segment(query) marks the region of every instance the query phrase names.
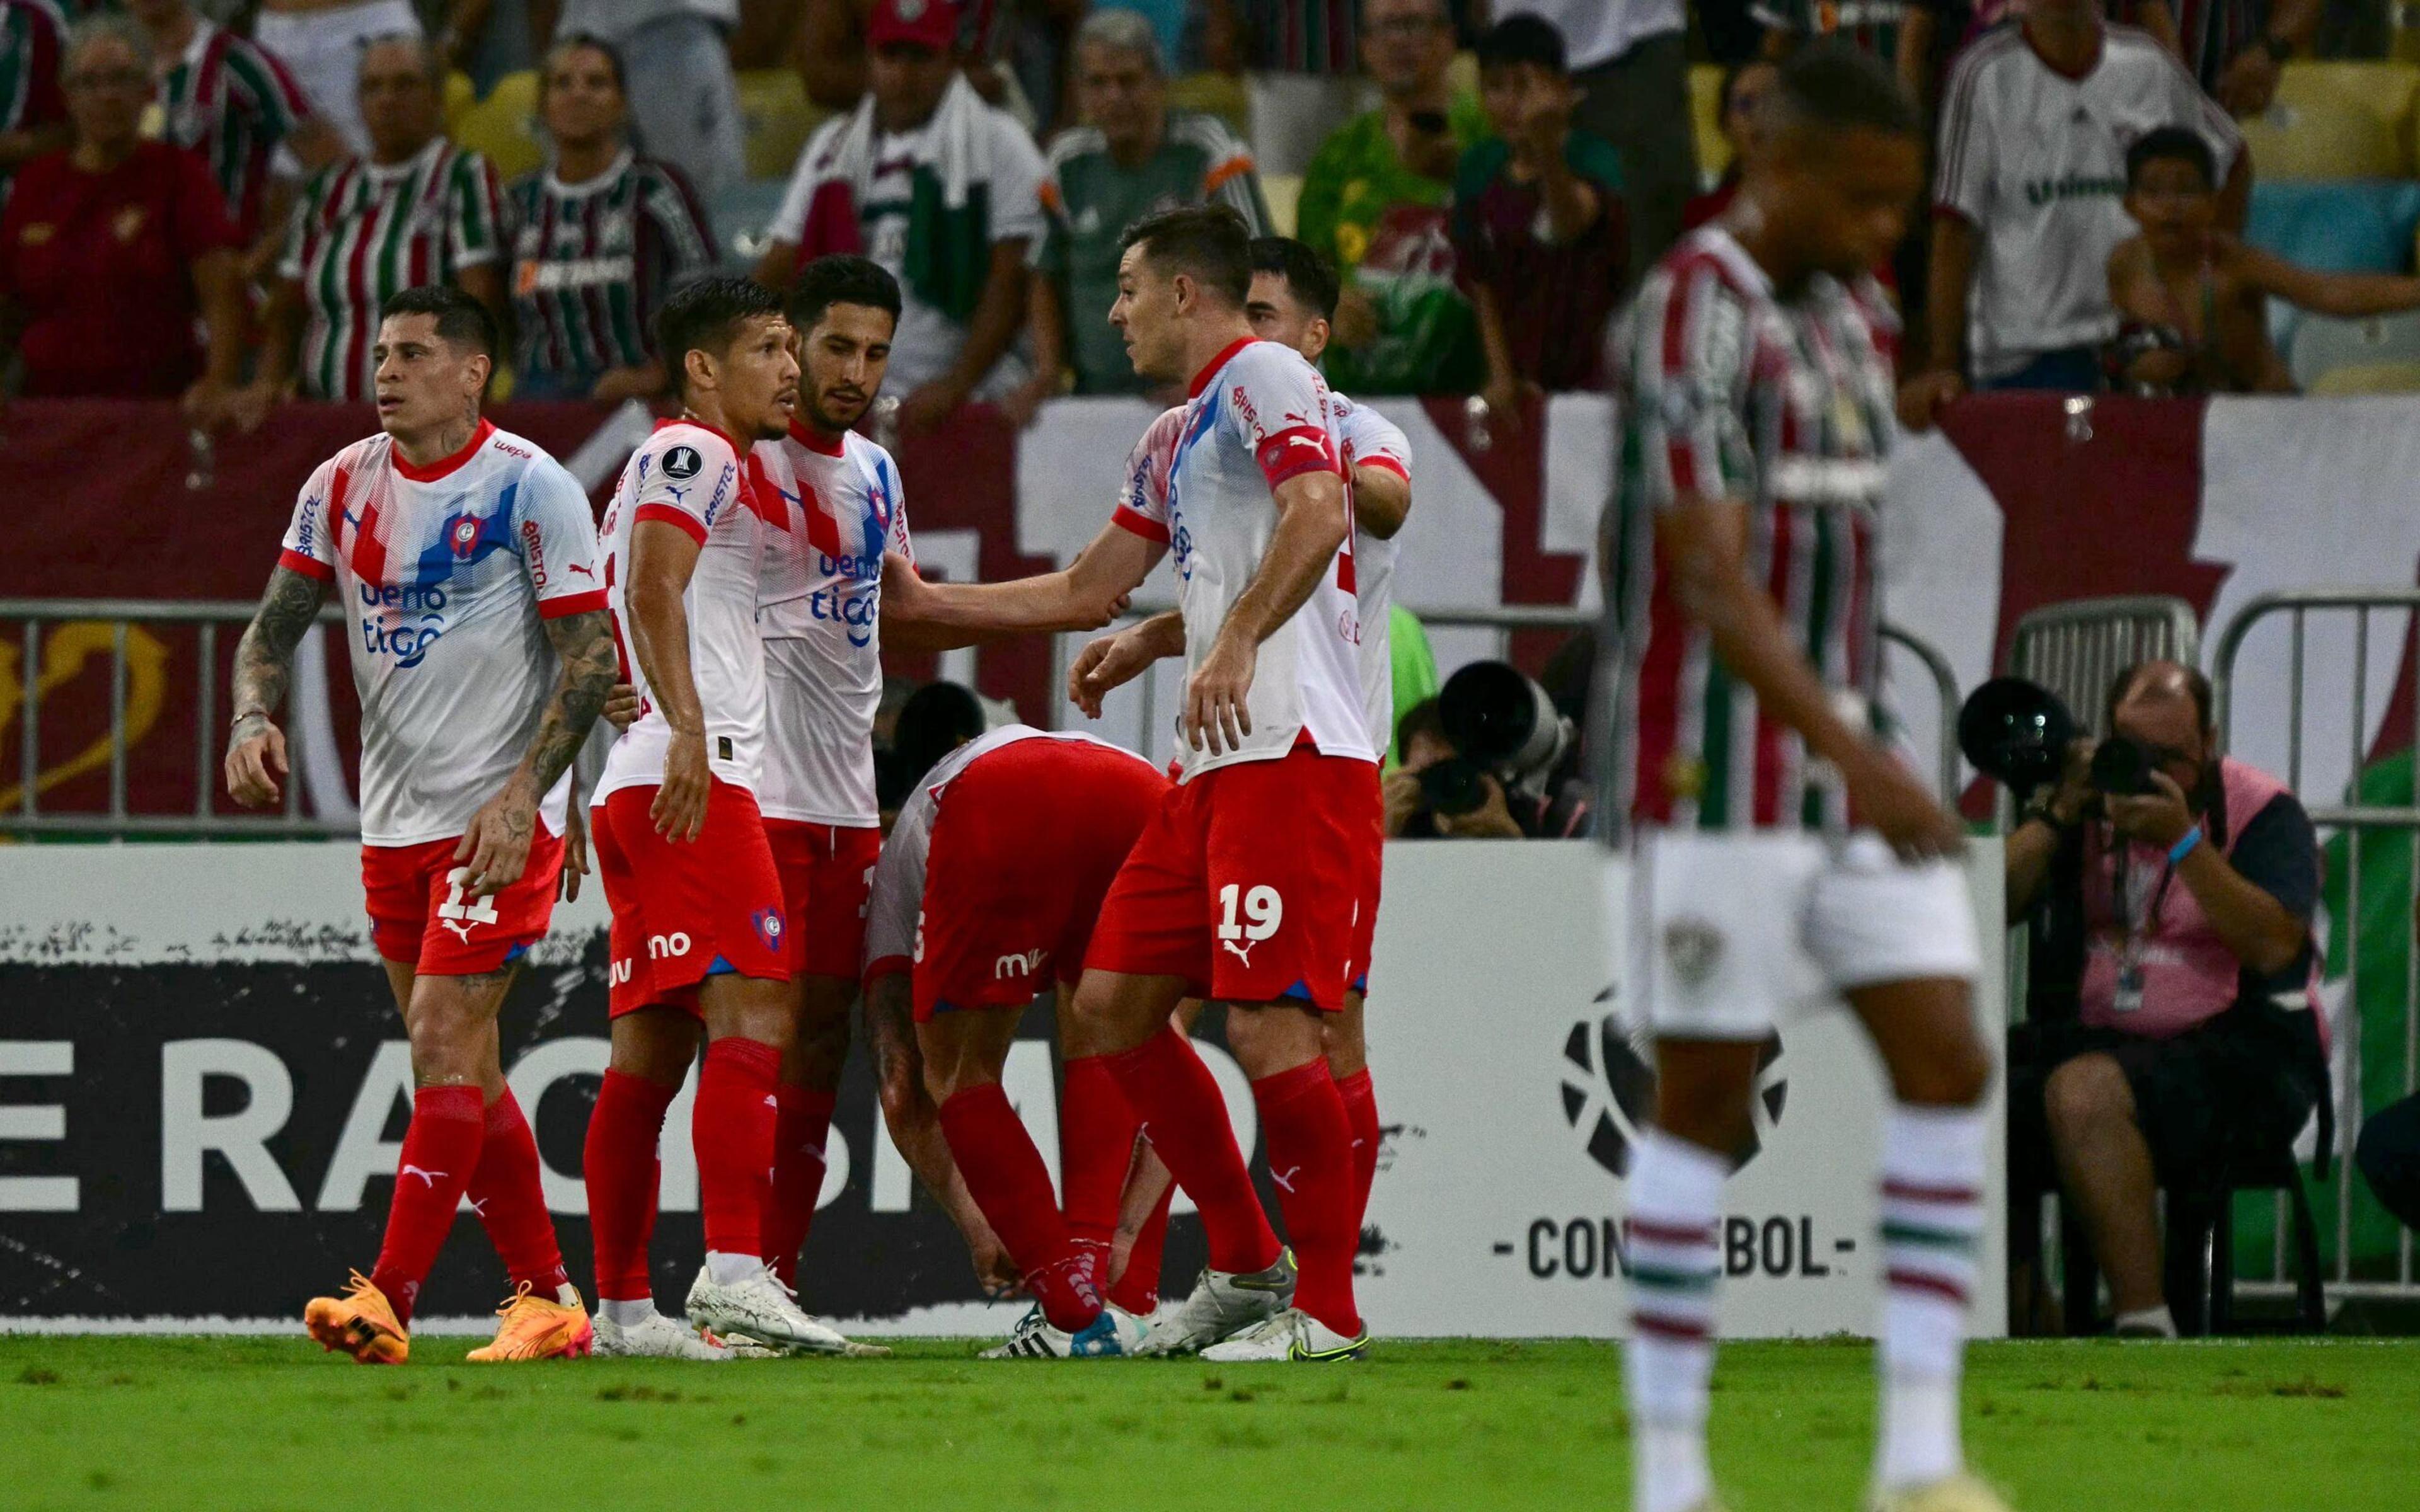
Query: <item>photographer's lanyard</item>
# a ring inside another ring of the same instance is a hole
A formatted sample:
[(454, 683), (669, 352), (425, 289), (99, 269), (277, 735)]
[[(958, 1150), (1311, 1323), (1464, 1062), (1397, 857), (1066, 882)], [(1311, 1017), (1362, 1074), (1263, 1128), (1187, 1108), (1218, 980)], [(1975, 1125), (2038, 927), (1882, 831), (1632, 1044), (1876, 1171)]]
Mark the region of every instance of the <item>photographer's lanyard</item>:
[(2131, 859), (2133, 846), (2130, 841), (2118, 853), (2113, 901), (2117, 907), (2123, 938), (2113, 1011), (2121, 1013), (2134, 1012), (2142, 1007), (2145, 982), (2142, 959), (2148, 930), (2156, 925), (2178, 864), (2173, 856), (2164, 863), (2155, 886), (2150, 888), (2147, 908), (2136, 909), (2141, 901), (2133, 886)]

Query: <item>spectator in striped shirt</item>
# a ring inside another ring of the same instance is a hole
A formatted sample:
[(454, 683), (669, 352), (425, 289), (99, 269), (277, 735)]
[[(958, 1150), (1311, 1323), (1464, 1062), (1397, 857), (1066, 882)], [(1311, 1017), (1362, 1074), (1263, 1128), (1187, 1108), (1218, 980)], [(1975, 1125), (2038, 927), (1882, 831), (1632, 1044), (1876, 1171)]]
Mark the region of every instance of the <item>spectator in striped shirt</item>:
[(379, 39), (363, 51), (359, 74), (359, 104), (371, 148), (366, 156), (326, 167), (308, 180), (295, 204), (271, 300), (258, 384), (273, 394), (291, 389), (313, 399), (368, 401), (374, 393), (373, 347), (382, 304), (405, 288), (438, 283), (455, 284), (487, 305), (501, 326), (505, 316), (501, 201), (494, 171), (482, 156), (450, 143), (442, 131), (442, 67), (433, 48), (416, 33)]
[(1080, 125), (1062, 134), (1052, 146), (1040, 193), (1049, 228), (1030, 296), (1036, 374), (1004, 400), (1004, 407), (1025, 420), (1042, 400), (1062, 392), (1070, 368), (1077, 392), (1092, 393), (1142, 393), (1118, 332), (1106, 316), (1116, 297), (1121, 239), (1126, 226), (1159, 210), (1214, 200), (1235, 208), (1256, 236), (1267, 230), (1268, 215), (1249, 152), (1215, 116), (1169, 112), (1162, 54), (1151, 21), (1132, 10), (1104, 9), (1090, 16), (1077, 33), (1074, 73)]
[(545, 167), (516, 181), (506, 192), (513, 234), (511, 281), (519, 343), (516, 396), (529, 398), (592, 398), (603, 404), (659, 395), (667, 378), (653, 343), (654, 316), (670, 290), (713, 267), (714, 244), (704, 210), (679, 169), (636, 154), (628, 142), (627, 87), (619, 54), (606, 41), (575, 36), (556, 44), (545, 62), (538, 113), (552, 148)]
[(128, 0), (128, 12), (144, 30), (151, 45), (166, 141), (198, 153), (223, 193), (230, 219), (247, 248), (250, 271), (264, 277), (271, 269), (291, 198), (295, 167), (314, 171), (338, 157), (344, 145), (332, 128), (312, 116), (308, 100), (287, 69), (256, 44), (197, 15), (187, 0)]
[(14, 171), (26, 161), (65, 145), (67, 138), (65, 102), (58, 84), (65, 23), (55, 0), (0, 0), (0, 199), (5, 199)]

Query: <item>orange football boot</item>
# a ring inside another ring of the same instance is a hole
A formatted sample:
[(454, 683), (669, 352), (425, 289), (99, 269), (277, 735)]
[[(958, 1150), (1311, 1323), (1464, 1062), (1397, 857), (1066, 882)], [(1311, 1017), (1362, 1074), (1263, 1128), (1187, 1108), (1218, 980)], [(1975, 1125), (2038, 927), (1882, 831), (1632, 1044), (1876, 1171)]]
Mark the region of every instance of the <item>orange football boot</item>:
[(327, 1350), (344, 1350), (359, 1363), (401, 1365), (407, 1361), (410, 1348), (407, 1333), (382, 1291), (360, 1273), (353, 1272), (343, 1298), (323, 1297), (314, 1299), (305, 1306), (304, 1322), (309, 1334)]
[(587, 1357), (593, 1352), (594, 1330), (586, 1310), (577, 1300), (567, 1304), (534, 1293), (528, 1282), (521, 1282), (513, 1296), (497, 1309), (502, 1323), (492, 1344), (466, 1354), (468, 1362), (490, 1362)]

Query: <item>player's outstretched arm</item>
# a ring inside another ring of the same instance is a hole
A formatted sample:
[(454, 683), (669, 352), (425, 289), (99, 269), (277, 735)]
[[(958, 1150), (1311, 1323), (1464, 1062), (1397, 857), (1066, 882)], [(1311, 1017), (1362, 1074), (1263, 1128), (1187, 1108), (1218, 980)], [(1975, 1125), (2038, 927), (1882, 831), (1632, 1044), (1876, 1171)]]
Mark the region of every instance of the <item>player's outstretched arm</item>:
[(617, 668), (608, 612), (601, 609), (542, 620), (560, 664), (558, 681), (541, 717), (540, 725), (521, 761), (502, 790), (474, 815), (457, 850), (455, 859), (469, 866), (466, 888), (476, 896), (491, 895), (519, 881), (525, 867), (541, 799), (576, 757), (614, 683)]
[(1378, 540), (1391, 540), (1404, 526), (1412, 503), (1410, 480), (1392, 469), (1357, 463), (1353, 468), (1353, 515), (1357, 529)]
[(678, 526), (660, 519), (640, 518), (631, 531), (631, 574), (625, 599), (632, 654), (643, 671), (653, 701), (663, 713), (672, 732), (662, 779), (650, 816), (659, 833), (673, 841), (690, 841), (702, 830), (711, 781), (706, 744), (705, 717), (692, 673), (685, 594), (701, 551), (701, 543)]
[(1748, 577), (1740, 552), (1746, 528), (1745, 504), (1685, 493), (1657, 519), (1658, 542), (1671, 565), (1676, 592), (1684, 613), (1706, 628), (1724, 666), (1756, 691), (1761, 706), (1803, 736), (1811, 751), (1841, 771), (1857, 822), (1877, 830), (1902, 858), (1913, 861), (1948, 856), (1962, 849), (1962, 835), (1955, 820), (1884, 750), (1843, 719), (1814, 669), (1787, 636), (1776, 605)]
[(1165, 553), (1166, 547), (1114, 525), (1107, 527), (1065, 569), (1002, 583), (927, 582), (903, 557), (886, 555), (880, 625), (886, 645), (901, 651), (923, 652), (954, 649), (1016, 635), (1100, 628), (1124, 610), (1127, 599)]
[(282, 796), (279, 780), (289, 770), (284, 735), (272, 718), (289, 689), (292, 654), (316, 619), (326, 586), (322, 580), (282, 564), (273, 569), (260, 603), (235, 653), (233, 671), (234, 717), (225, 761), (225, 779), (231, 797), (248, 808), (277, 802)]
[(1085, 646), (1070, 668), (1067, 697), (1090, 717), (1099, 718), (1106, 694), (1134, 678), (1157, 660), (1185, 654), (1185, 630), (1181, 613), (1171, 609), (1120, 631), (1100, 637)]
[(863, 1038), (875, 1063), (879, 1099), (887, 1131), (922, 1186), (944, 1208), (966, 1240), (979, 1282), (990, 1295), (1005, 1295), (1018, 1285), (1017, 1270), (965, 1185), (941, 1129), (938, 1110), (926, 1088), (912, 1023), (910, 975), (904, 971), (887, 971), (868, 980), (862, 998)]
[(1333, 564), (1351, 529), (1342, 475), (1318, 471), (1289, 478), (1272, 490), (1280, 518), (1253, 579), (1234, 601), (1212, 648), (1188, 678), (1182, 729), (1194, 748), (1217, 753), (1237, 747), (1251, 729), (1246, 702), (1256, 667), (1258, 644), (1295, 616)]

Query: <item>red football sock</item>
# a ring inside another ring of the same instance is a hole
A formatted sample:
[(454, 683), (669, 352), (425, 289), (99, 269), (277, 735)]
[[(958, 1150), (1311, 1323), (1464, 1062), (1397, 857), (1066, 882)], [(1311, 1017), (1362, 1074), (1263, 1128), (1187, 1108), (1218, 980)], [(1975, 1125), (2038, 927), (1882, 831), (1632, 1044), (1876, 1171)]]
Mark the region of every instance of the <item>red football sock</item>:
[(700, 1076), (691, 1134), (698, 1163), (706, 1250), (710, 1254), (761, 1256), (762, 1218), (770, 1197), (778, 1103), (775, 1091), (782, 1053), (772, 1045), (737, 1036), (727, 1036), (709, 1043)]
[(1357, 1336), (1361, 1324), (1353, 1296), (1353, 1266), (1358, 1242), (1351, 1139), (1342, 1101), (1324, 1060), (1315, 1059), (1293, 1070), (1252, 1082), (1265, 1136), (1268, 1160), (1300, 1271), (1294, 1305), (1347, 1338)]
[(1106, 1280), (1107, 1257), (1115, 1236), (1121, 1192), (1132, 1160), (1140, 1120), (1125, 1101), (1104, 1056), (1071, 1059), (1064, 1064), (1064, 1095), (1061, 1109), (1061, 1159), (1062, 1191), (1068, 1232), (1092, 1268), (1096, 1283)]
[(1337, 1079), (1336, 1086), (1343, 1103), (1352, 1147), (1355, 1202), (1354, 1210), (1357, 1231), (1366, 1220), (1368, 1202), (1373, 1184), (1382, 1139), (1371, 1075), (1366, 1067), (1350, 1076)]
[(408, 1325), (421, 1287), (453, 1225), (457, 1211), (480, 1159), (485, 1129), (484, 1093), (475, 1085), (418, 1088), (401, 1152), (381, 1250), (370, 1278), (389, 1301), (398, 1320)]
[(1208, 1240), (1211, 1268), (1224, 1272), (1248, 1273), (1274, 1265), (1281, 1252), (1237, 1148), (1219, 1087), (1187, 1040), (1171, 1027), (1164, 1027), (1143, 1045), (1108, 1058), (1128, 1103), (1143, 1121), (1156, 1149), (1199, 1209)]
[(1112, 1289), (1109, 1300), (1123, 1309), (1138, 1316), (1147, 1315), (1158, 1305), (1171, 1205), (1176, 1189), (1173, 1181), (1163, 1190), (1157, 1203), (1134, 1238), (1125, 1265)]
[(832, 1091), (785, 1084), (779, 1086), (771, 1198), (763, 1224), (767, 1262), (784, 1282), (795, 1285), (799, 1254), (810, 1231), (826, 1175), (826, 1147), (836, 1099)]
[(1096, 1321), (1102, 1309), (1098, 1291), (1071, 1240), (1052, 1194), (1047, 1168), (1002, 1089), (997, 1083), (962, 1088), (940, 1105), (939, 1121), (970, 1195), (1023, 1273), (1025, 1283), (1052, 1326), (1073, 1334)]
[(509, 1088), (485, 1113), (485, 1136), (479, 1162), (467, 1190), (470, 1199), (515, 1286), (527, 1283), (534, 1294), (553, 1301), (568, 1280), (543, 1190), (539, 1155), (529, 1122)]
[(659, 1178), (658, 1145), (666, 1111), (680, 1088), (608, 1069), (585, 1134), (583, 1164), (596, 1265), (596, 1283), (599, 1300), (645, 1301), (652, 1297), (648, 1257)]

